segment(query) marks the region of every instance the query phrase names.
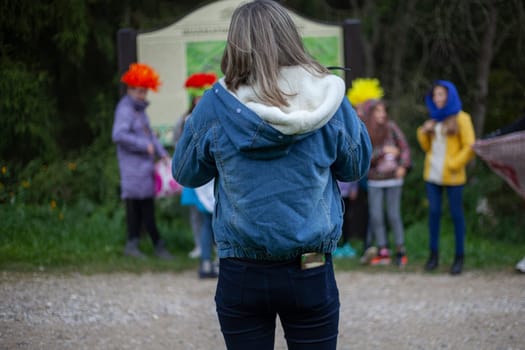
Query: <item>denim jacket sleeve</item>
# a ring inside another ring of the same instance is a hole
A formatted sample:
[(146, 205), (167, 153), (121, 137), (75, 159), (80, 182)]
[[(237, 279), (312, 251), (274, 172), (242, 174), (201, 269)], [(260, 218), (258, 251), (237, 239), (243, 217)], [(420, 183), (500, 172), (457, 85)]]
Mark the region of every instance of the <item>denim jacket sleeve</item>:
[(213, 142), (212, 136), (214, 132), (212, 122), (206, 120), (205, 106), (206, 102), (203, 98), (185, 123), (183, 131), (175, 149), (172, 164), (172, 174), (175, 180), (183, 186), (195, 188), (201, 186), (212, 180), (217, 174), (217, 170), (214, 159), (211, 153), (211, 149)]
[(345, 97), (338, 112), (342, 114), (341, 119), (342, 126), (337, 137), (337, 157), (332, 168), (337, 180), (344, 181), (356, 181), (367, 175), (369, 169), (372, 152), (372, 146), (368, 132), (364, 124), (358, 117), (355, 111), (351, 106), (348, 100)]

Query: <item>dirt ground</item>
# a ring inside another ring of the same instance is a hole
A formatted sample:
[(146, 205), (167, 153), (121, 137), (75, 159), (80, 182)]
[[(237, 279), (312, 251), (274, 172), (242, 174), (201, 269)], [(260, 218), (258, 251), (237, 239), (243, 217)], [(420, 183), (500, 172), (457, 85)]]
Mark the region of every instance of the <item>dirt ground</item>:
[[(88, 276), (77, 274), (60, 275), (44, 273), (24, 274), (0, 271), (0, 349), (205, 349), (225, 349), (216, 316), (213, 298), (216, 284), (215, 280), (199, 280), (193, 270), (181, 273), (105, 274)], [(467, 272), (457, 278), (444, 274), (361, 272), (336, 272), (341, 301), (340, 333), (338, 349), (470, 349), (525, 350), (525, 276), (508, 272), (489, 273)], [(278, 325), (275, 349), (286, 349), (282, 331)]]

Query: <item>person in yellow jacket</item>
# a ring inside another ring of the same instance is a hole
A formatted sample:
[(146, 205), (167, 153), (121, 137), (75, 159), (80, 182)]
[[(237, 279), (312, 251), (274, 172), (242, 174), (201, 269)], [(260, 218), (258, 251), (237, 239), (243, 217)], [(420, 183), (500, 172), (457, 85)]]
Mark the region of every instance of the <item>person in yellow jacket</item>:
[(456, 275), (462, 272), (464, 260), (464, 247), (466, 227), (463, 209), (462, 193), (466, 179), (466, 165), (473, 158), (474, 153), (471, 147), (475, 140), (475, 135), (470, 115), (462, 111), (462, 103), (456, 88), (453, 83), (443, 80), (436, 80), (430, 91), (425, 97), (425, 102), (431, 118), (427, 120), (417, 130), (417, 138), (422, 150), (426, 153), (423, 174), (429, 206), (429, 240), (430, 256), (425, 266), (425, 270), (430, 271), (436, 269), (439, 263), (439, 238), (443, 189), (447, 192), (450, 213), (454, 224), (455, 242), (455, 258), (450, 270), (451, 275)]

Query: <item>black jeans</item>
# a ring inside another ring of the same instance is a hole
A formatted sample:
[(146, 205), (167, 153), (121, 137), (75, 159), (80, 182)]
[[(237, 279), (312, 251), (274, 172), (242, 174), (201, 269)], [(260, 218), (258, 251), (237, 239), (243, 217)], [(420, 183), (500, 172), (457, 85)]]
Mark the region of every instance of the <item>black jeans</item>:
[(128, 236), (128, 240), (140, 239), (140, 232), (143, 226), (149, 234), (154, 246), (160, 241), (160, 235), (156, 225), (154, 211), (154, 198), (148, 198), (144, 199), (125, 199), (126, 209)]
[(331, 258), (328, 254), (325, 266), (304, 270), (300, 268), (299, 259), (286, 262), (266, 262), (248, 261), (244, 259), (220, 259), (220, 271), (215, 298), (218, 317), (227, 348), (231, 350), (274, 350), (276, 316), (279, 315), (289, 350), (335, 350), (337, 343), (340, 302)]

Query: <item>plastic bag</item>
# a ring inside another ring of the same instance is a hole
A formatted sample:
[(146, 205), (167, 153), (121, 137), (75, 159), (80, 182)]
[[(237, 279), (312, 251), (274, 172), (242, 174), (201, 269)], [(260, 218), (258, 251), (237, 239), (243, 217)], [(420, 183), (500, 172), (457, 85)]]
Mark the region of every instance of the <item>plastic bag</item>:
[(172, 160), (168, 160), (170, 161), (160, 160), (155, 163), (154, 173), (155, 191), (155, 197), (158, 198), (176, 195), (176, 194), (180, 194), (182, 190), (182, 186), (176, 182), (172, 176), (171, 169)]
[(195, 188), (195, 191), (198, 198), (200, 202), (203, 206), (208, 212), (209, 213), (213, 213), (215, 204), (214, 191), (214, 179), (202, 186)]

